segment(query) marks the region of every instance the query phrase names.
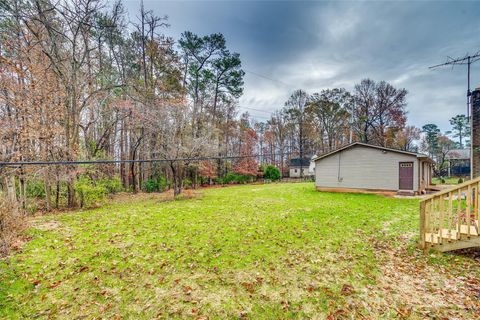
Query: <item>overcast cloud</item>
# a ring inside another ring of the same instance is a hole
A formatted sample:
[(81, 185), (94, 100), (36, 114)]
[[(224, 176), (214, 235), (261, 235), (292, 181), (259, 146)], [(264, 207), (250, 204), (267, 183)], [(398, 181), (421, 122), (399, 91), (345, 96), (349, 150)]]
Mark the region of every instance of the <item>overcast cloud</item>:
[[(363, 78), (388, 81), (396, 86), (409, 90), (408, 99), (409, 124), (420, 126), (426, 123), (437, 123), (443, 131), (449, 129), (449, 119), (454, 115), (466, 112), (466, 66), (428, 70), (429, 66), (444, 62), (448, 56), (456, 57), (480, 51), (480, 2), (465, 2), (280, 2), (262, 1), (258, 2), (204, 1), (145, 1), (145, 7), (152, 10), (158, 15), (168, 15), (171, 26), (165, 33), (177, 39), (183, 31), (188, 30), (201, 35), (220, 32), (225, 35), (229, 50), (240, 53), (243, 67), (246, 71), (244, 96), (240, 99), (241, 110), (246, 111), (259, 120), (266, 120), (272, 111), (282, 108), (284, 103), (293, 90), (301, 88), (311, 93), (327, 88), (344, 87), (349, 90)], [(472, 88), (480, 84), (480, 60), (472, 69)], [(131, 18), (135, 16), (139, 6), (139, 1), (124, 1)], [(263, 78), (253, 73), (266, 76), (277, 81)], [(247, 110), (246, 108), (258, 109), (263, 111)]]

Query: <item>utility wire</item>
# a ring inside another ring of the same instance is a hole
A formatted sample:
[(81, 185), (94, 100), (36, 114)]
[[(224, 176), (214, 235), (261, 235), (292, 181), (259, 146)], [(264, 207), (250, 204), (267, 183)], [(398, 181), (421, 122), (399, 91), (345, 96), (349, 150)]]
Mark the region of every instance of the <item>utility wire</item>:
[[(254, 75), (258, 77), (266, 79), (283, 85), (287, 87), (289, 87), (289, 89), (294, 90), (297, 86), (292, 85), (276, 79), (274, 79), (268, 76), (255, 72), (249, 70), (243, 69), (246, 72)], [(271, 115), (273, 114), (275, 110), (273, 111), (267, 111), (259, 109), (257, 109), (249, 107), (240, 106), (240, 108), (256, 111), (261, 112), (267, 113)], [(258, 118), (263, 118), (260, 116), (254, 116)]]
[(266, 113), (271, 115), (274, 112), (258, 109), (250, 107), (240, 106), (238, 107), (240, 108), (256, 111)]
[(244, 69), (242, 69), (246, 72), (254, 75), (258, 77), (262, 78), (278, 83), (291, 88), (292, 89), (298, 87), (291, 84), (286, 83), (282, 81), (260, 74), (256, 72), (251, 71)]
[[(99, 164), (135, 163), (173, 162), (190, 161), (220, 160), (228, 160), (260, 157), (281, 156), (283, 153), (276, 153), (272, 154), (266, 153), (268, 154), (263, 154), (247, 155), (243, 156), (239, 155), (235, 156), (228, 156), (220, 157), (222, 156), (208, 157), (180, 158), (172, 159), (147, 159), (125, 160), (90, 160), (68, 161), (34, 161), (12, 162), (0, 162), (0, 168), (5, 167), (19, 167), (23, 166), (46, 165), (76, 165)], [(285, 152), (282, 156), (287, 156), (298, 153), (293, 152)]]
[[(12, 162), (0, 162), (0, 168), (5, 167), (16, 167), (42, 165), (76, 165), (99, 164), (137, 163), (173, 162), (186, 161), (194, 161), (217, 160), (229, 160), (246, 158), (250, 158), (274, 156), (281, 156), (280, 152), (275, 154), (259, 154), (247, 156), (204, 157), (188, 158), (164, 159), (148, 159), (126, 160), (90, 160), (68, 161), (34, 161)], [(286, 83), (255, 72), (243, 69), (244, 71), (265, 79), (282, 84), (291, 88), (296, 87)], [(240, 108), (267, 113), (271, 115), (274, 111), (271, 112), (259, 109), (248, 107), (240, 106)], [(289, 156), (297, 153), (291, 152), (284, 152), (283, 156)], [(255, 116), (259, 118), (270, 119), (267, 117)]]

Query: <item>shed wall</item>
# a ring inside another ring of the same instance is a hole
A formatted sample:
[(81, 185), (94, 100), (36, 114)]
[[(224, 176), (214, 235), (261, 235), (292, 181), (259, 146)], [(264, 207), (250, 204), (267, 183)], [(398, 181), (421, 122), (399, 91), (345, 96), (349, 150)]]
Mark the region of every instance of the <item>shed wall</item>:
[(419, 175), (419, 161), (415, 155), (403, 154), (391, 151), (384, 151), (369, 147), (357, 145), (316, 161), (315, 172), (315, 183), (317, 187), (374, 189), (383, 190), (399, 190), (399, 162), (413, 162), (414, 168), (414, 180), (413, 185), (414, 191), (418, 191)]
[[(300, 177), (300, 167), (294, 167), (289, 169), (289, 177), (293, 178), (297, 178)], [(307, 167), (303, 167), (303, 175), (304, 177), (313, 176), (313, 173), (309, 172), (309, 168)]]

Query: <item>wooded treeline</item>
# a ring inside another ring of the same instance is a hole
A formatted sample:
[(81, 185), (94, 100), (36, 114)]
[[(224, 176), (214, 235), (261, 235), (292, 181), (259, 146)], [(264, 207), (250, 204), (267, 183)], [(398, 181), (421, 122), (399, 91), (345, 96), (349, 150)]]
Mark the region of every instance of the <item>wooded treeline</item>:
[(358, 141), (405, 150), (412, 150), (416, 148), (414, 141), (420, 138), (420, 129), (406, 125), (407, 113), (405, 109), (407, 91), (402, 88), (396, 88), (384, 81), (376, 82), (370, 79), (364, 79), (350, 92), (342, 88), (326, 89), (317, 93), (309, 94), (302, 90), (297, 90), (293, 93), (280, 111), (274, 113), (267, 122), (258, 124), (259, 144), (262, 154), (281, 166), (285, 163), (284, 154), (295, 154), (302, 158), (307, 158), (327, 152), (354, 141)]
[[(9, 162), (113, 159), (117, 160), (166, 159), (171, 161), (159, 163), (124, 163), (120, 164), (6, 167), (0, 168), (1, 188), (6, 196), (21, 209), (26, 210), (29, 195), (43, 199), (40, 209), (81, 206), (96, 199), (97, 195), (121, 190), (134, 191), (159, 191), (172, 187), (177, 196), (185, 186), (195, 186), (200, 183), (224, 183), (254, 179), (262, 175), (262, 167), (268, 164), (276, 165), (285, 175), (290, 158), (306, 158), (329, 151), (353, 141), (359, 141), (406, 150), (415, 150), (414, 141), (420, 139), (420, 130), (406, 125), (406, 90), (383, 81), (363, 80), (350, 92), (341, 88), (327, 89), (311, 94), (299, 89), (265, 122), (257, 122), (247, 113), (239, 114), (238, 98), (243, 94), (243, 72), (239, 53), (230, 52), (223, 34), (199, 35), (187, 31), (177, 40), (165, 35), (170, 20), (140, 6), (138, 12), (127, 15), (120, 1), (112, 4), (102, 0), (14, 0), (0, 3), (0, 161)], [(185, 160), (200, 157), (216, 157), (221, 159), (208, 161)]]
[[(2, 3), (0, 51), (1, 67), (0, 81), (1, 161), (37, 161), (113, 159), (131, 160), (140, 159), (173, 159), (238, 153), (244, 140), (249, 134), (247, 126), (236, 119), (236, 103), (243, 90), (243, 74), (239, 54), (229, 52), (223, 34), (201, 36), (186, 31), (177, 42), (164, 35), (168, 20), (140, 7), (135, 21), (129, 21), (120, 1), (108, 7), (106, 1), (86, 0), (64, 1), (22, 0)], [(18, 195), (20, 204), (24, 207), (28, 187), (27, 180), (42, 177), (47, 209), (57, 205), (64, 186), (67, 206), (75, 206), (79, 201), (75, 187), (81, 175), (88, 175), (91, 179), (112, 178), (118, 176), (124, 189), (138, 191), (144, 182), (154, 176), (166, 175), (172, 180), (176, 194), (180, 192), (183, 179), (191, 165), (188, 161), (173, 161), (166, 164), (127, 164), (90, 167), (66, 166), (2, 169), (2, 184), (8, 195), (14, 198)]]
[[(465, 115), (461, 114), (455, 116), (450, 119), (451, 130), (442, 133), (438, 126), (432, 123), (426, 124), (422, 127), (423, 136), (421, 141), (420, 148), (422, 151), (436, 161), (435, 169), (435, 175), (440, 177), (448, 175), (449, 173), (448, 169), (450, 165), (450, 160), (453, 159), (452, 165), (458, 164), (458, 157), (461, 153), (456, 150), (460, 150), (470, 147), (470, 119)], [(468, 157), (467, 159), (461, 158), (460, 162), (467, 163), (466, 166), (468, 170), (470, 166)], [(459, 141), (453, 141), (456, 137)]]
[[(363, 80), (351, 94), (343, 89), (326, 90), (310, 95), (301, 90), (294, 91), (282, 110), (274, 113), (268, 122), (256, 122), (246, 113), (239, 115), (238, 99), (243, 93), (243, 72), (239, 54), (230, 52), (223, 34), (199, 35), (185, 31), (179, 40), (164, 35), (169, 22), (166, 18), (140, 7), (135, 20), (130, 21), (120, 1), (110, 5), (100, 0), (49, 1), (43, 0), (17, 0), (2, 3), (0, 61), (1, 65), (0, 82), (0, 160), (5, 162), (112, 159), (125, 160), (152, 159), (168, 159), (173, 161), (161, 163), (123, 163), (118, 165), (66, 166), (25, 166), (18, 168), (1, 168), (2, 188), (7, 196), (26, 210), (28, 194), (42, 194), (45, 210), (64, 205), (71, 207), (84, 204), (91, 188), (101, 187), (101, 191), (130, 190), (135, 192), (141, 189), (156, 190), (171, 186), (178, 195), (184, 184), (195, 185), (200, 182), (221, 182), (234, 180), (229, 174), (253, 178), (259, 174), (259, 165), (274, 164), (284, 173), (290, 157), (307, 157), (328, 151), (354, 140), (401, 148), (410, 149), (418, 134), (414, 128), (406, 127), (406, 89), (396, 89), (388, 83)], [(222, 157), (243, 156), (237, 159), (206, 161), (174, 160), (201, 157)]]

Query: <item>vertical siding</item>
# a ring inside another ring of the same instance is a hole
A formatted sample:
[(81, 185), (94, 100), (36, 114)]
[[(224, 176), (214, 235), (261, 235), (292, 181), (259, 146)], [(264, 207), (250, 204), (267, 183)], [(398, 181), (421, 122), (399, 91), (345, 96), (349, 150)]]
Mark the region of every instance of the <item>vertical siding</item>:
[(403, 154), (391, 151), (385, 151), (365, 146), (357, 145), (327, 157), (316, 161), (315, 172), (315, 182), (317, 187), (346, 188), (380, 189), (383, 190), (399, 190), (399, 162), (413, 162), (414, 168), (414, 181), (413, 185), (414, 191), (418, 191), (419, 175), (419, 161), (415, 155)]
[[(290, 168), (289, 173), (289, 177), (296, 178), (300, 177), (300, 167), (296, 167), (298, 168)], [(303, 167), (303, 176), (305, 177), (309, 176), (313, 176), (313, 173), (310, 173), (308, 167)], [(296, 173), (295, 171), (296, 169)]]

